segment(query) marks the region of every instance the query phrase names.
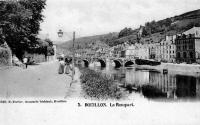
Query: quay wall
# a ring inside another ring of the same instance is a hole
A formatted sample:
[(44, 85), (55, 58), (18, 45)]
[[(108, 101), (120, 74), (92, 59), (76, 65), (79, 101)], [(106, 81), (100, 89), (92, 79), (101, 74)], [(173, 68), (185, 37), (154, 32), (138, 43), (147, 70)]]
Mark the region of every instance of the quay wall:
[(166, 69), (173, 71), (177, 71), (190, 72), (200, 72), (200, 65), (186, 64), (166, 64), (165, 68), (166, 66)]
[(181, 64), (165, 63), (160, 63), (162, 64), (157, 66), (141, 65), (137, 65), (136, 68), (138, 69), (142, 69), (155, 70), (162, 71), (164, 69), (168, 69), (168, 71), (172, 71), (183, 72), (200, 72), (200, 65), (188, 64)]

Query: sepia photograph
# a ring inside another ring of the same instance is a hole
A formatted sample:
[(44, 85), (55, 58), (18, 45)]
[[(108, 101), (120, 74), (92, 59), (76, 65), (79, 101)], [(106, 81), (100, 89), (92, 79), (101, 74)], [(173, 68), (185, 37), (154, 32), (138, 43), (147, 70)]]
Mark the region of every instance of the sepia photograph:
[(158, 0), (0, 0), (0, 125), (105, 125), (200, 125), (200, 8), (200, 0)]

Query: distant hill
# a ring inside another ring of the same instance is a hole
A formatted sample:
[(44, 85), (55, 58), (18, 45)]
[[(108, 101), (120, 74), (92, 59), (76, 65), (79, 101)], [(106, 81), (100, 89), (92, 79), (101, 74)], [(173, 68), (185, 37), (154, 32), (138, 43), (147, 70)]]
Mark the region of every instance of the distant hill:
[[(104, 43), (108, 45), (108, 42), (118, 38), (118, 33), (116, 32), (112, 32), (114, 33), (110, 33), (101, 35), (90, 36), (78, 38), (75, 41), (75, 47), (78, 48), (91, 48), (91, 44), (95, 44), (96, 42), (100, 42)], [(58, 45), (59, 49), (63, 51), (67, 50), (71, 51), (72, 49), (72, 40), (71, 40), (69, 41), (68, 41)]]
[[(145, 23), (145, 25), (140, 27), (136, 29), (126, 28), (122, 29), (119, 33), (116, 32), (107, 34), (92, 36), (84, 37), (76, 39), (76, 45), (80, 46), (84, 48), (88, 48), (92, 47), (88, 45), (92, 44), (90, 43), (101, 42), (108, 44), (106, 45), (113, 46), (129, 41), (127, 42), (131, 43), (140, 42), (145, 43), (154, 42), (158, 42), (162, 39), (167, 35), (174, 35), (185, 31), (195, 26), (200, 28), (200, 9), (196, 10), (184, 13), (183, 14), (172, 17), (157, 21), (153, 21)], [(64, 43), (59, 45), (62, 49), (66, 49), (70, 50), (72, 46), (72, 41), (68, 41)], [(139, 37), (138, 36), (138, 31), (139, 33), (141, 29), (142, 31)]]

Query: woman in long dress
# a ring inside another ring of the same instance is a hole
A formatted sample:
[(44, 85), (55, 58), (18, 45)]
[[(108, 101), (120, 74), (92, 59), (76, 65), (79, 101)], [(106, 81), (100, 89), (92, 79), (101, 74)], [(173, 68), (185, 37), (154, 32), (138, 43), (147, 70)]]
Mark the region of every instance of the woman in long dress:
[(64, 72), (64, 69), (65, 63), (63, 59), (64, 58), (60, 58), (59, 65), (58, 73), (61, 74), (65, 73)]
[(71, 59), (65, 58), (65, 66), (66, 64), (65, 69), (65, 74), (69, 74), (71, 69), (70, 66)]

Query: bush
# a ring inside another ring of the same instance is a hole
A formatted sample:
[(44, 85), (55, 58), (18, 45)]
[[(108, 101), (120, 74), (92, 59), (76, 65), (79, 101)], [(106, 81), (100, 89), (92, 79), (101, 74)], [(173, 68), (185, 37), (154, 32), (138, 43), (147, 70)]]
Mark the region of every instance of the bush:
[(6, 48), (0, 47), (0, 66), (11, 65), (11, 50), (8, 48)]
[(86, 69), (82, 69), (81, 71), (82, 75), (80, 77), (82, 85), (82, 88), (86, 95), (92, 98), (101, 99), (120, 99), (122, 96), (122, 94), (120, 90), (117, 85), (112, 78), (109, 77), (99, 72), (93, 71), (95, 70)]

